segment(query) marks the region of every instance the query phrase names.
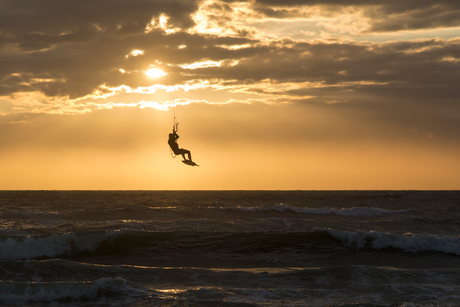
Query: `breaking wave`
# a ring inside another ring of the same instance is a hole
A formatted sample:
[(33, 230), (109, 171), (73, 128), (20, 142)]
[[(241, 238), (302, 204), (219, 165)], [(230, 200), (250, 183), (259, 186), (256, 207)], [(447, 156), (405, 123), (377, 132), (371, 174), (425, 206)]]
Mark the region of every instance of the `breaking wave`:
[(338, 240), (345, 246), (358, 249), (365, 248), (370, 248), (378, 250), (391, 248), (413, 253), (429, 251), (440, 252), (448, 254), (460, 255), (460, 237), (456, 236), (443, 236), (425, 235), (407, 234), (401, 235), (371, 231), (370, 232), (362, 231), (351, 232), (327, 229), (325, 230), (329, 235)]
[(89, 252), (96, 251), (99, 246), (103, 243), (112, 243), (114, 239), (123, 235), (123, 231), (109, 231), (100, 233), (81, 233), (83, 234), (73, 233), (55, 234), (44, 236), (33, 236), (8, 238), (0, 242), (0, 259), (5, 260), (28, 259), (43, 257), (54, 257), (62, 255), (70, 255), (81, 252)]
[(282, 213), (289, 212), (305, 214), (328, 215), (333, 215), (331, 214), (346, 216), (378, 216), (397, 213), (407, 212), (410, 210), (389, 210), (377, 208), (362, 207), (344, 208), (339, 209), (333, 208), (308, 208), (294, 207), (286, 205), (281, 203), (273, 206), (267, 207), (210, 207), (214, 209), (225, 210), (235, 210), (249, 212), (265, 211), (274, 210)]

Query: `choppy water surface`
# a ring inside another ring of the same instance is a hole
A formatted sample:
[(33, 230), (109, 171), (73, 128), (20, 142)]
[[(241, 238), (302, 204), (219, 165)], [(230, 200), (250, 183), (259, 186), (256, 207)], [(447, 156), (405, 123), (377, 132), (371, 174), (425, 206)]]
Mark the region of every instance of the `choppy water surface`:
[(460, 191), (149, 191), (0, 191), (0, 305), (13, 306), (363, 306), (460, 306)]

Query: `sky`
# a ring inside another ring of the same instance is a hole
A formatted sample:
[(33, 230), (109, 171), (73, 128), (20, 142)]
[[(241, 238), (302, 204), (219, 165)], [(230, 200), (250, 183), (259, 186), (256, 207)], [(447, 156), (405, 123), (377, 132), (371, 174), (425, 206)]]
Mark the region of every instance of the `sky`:
[[(460, 0), (250, 0), (181, 0), (0, 0), (0, 190), (46, 189), (57, 190), (168, 190), (175, 189), (196, 190), (355, 190), (460, 189)], [(179, 157), (172, 158), (167, 142), (175, 114), (179, 123), (179, 146), (190, 150), (198, 167), (185, 166)]]

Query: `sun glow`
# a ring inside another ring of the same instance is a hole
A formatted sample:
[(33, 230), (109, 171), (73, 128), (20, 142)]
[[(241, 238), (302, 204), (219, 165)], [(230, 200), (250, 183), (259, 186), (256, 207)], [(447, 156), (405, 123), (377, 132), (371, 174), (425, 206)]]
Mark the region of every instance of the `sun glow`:
[(168, 74), (159, 69), (155, 68), (151, 68), (145, 72), (146, 75), (151, 78), (158, 78), (166, 75)]

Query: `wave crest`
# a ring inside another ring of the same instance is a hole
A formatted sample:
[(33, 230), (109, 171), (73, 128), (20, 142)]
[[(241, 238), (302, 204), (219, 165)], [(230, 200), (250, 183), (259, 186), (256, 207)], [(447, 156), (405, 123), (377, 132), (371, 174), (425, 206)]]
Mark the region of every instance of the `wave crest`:
[(460, 237), (427, 235), (419, 235), (409, 234), (401, 235), (371, 231), (370, 232), (360, 231), (352, 232), (327, 229), (325, 231), (331, 236), (339, 241), (346, 246), (359, 249), (364, 248), (369, 248), (380, 250), (390, 248), (398, 249), (407, 252), (415, 253), (429, 251), (440, 252), (448, 254), (460, 255)]
[(33, 236), (10, 238), (0, 242), (0, 259), (5, 260), (29, 259), (43, 257), (55, 257), (61, 255), (71, 255), (80, 252), (91, 252), (96, 250), (103, 243), (111, 243), (116, 238), (123, 235), (123, 231), (110, 231), (102, 233), (89, 233), (81, 234), (73, 233), (55, 234), (44, 236), (33, 237)]
[(410, 210), (389, 210), (377, 208), (362, 207), (342, 208), (341, 209), (322, 207), (324, 208), (309, 208), (293, 207), (282, 203), (267, 207), (216, 207), (212, 207), (210, 208), (221, 210), (233, 210), (249, 212), (266, 211), (274, 210), (282, 213), (286, 212), (290, 212), (304, 214), (329, 215), (336, 214), (334, 215), (351, 216), (379, 216), (389, 214), (407, 212)]

